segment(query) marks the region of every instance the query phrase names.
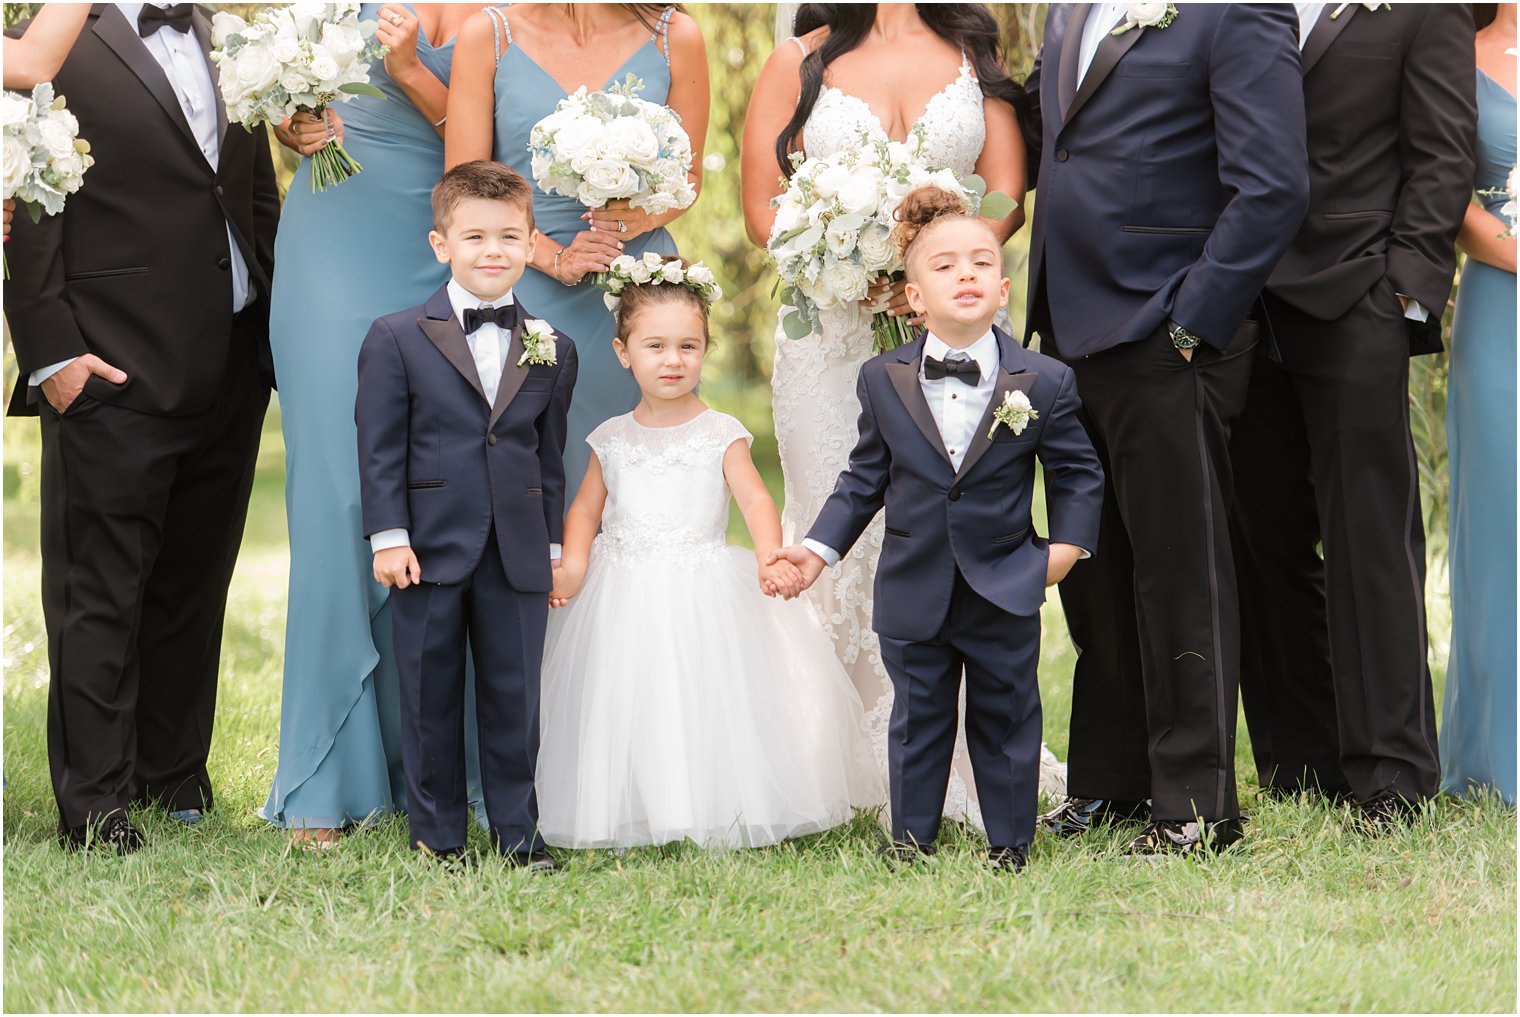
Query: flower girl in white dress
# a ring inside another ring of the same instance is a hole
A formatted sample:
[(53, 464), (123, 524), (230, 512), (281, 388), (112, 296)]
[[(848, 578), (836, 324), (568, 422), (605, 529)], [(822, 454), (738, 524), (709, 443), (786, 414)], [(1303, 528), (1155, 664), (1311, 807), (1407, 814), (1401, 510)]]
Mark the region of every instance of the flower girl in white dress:
[[(562, 561), (556, 577), (543, 668), (537, 791), (542, 835), (552, 845), (581, 848), (653, 845), (689, 839), (707, 847), (754, 847), (833, 827), (851, 818), (853, 806), (878, 806), (885, 796), (868, 744), (862, 705), (805, 599), (786, 602), (802, 589), (796, 568), (759, 565), (781, 541), (780, 517), (749, 455), (752, 437), (736, 419), (705, 407), (695, 393), (708, 343), (708, 303), (719, 293), (706, 267), (619, 258), (609, 276), (609, 303), (617, 304), (615, 352), (642, 389), (642, 400), (632, 413), (608, 420), (589, 435), (591, 463), (567, 517)], [(756, 555), (724, 543), (731, 491), (756, 544)]]

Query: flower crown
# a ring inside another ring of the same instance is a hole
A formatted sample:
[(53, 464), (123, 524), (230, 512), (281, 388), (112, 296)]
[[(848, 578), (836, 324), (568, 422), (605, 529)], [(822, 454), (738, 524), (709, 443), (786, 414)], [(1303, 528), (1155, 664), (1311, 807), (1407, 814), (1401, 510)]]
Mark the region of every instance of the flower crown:
[(608, 270), (598, 278), (596, 285), (604, 291), (604, 303), (611, 312), (616, 313), (624, 290), (631, 286), (653, 284), (683, 285), (698, 295), (708, 306), (722, 298), (723, 293), (711, 270), (700, 261), (685, 267), (680, 260), (666, 260), (657, 253), (647, 252), (637, 259), (629, 255), (621, 255), (612, 261)]

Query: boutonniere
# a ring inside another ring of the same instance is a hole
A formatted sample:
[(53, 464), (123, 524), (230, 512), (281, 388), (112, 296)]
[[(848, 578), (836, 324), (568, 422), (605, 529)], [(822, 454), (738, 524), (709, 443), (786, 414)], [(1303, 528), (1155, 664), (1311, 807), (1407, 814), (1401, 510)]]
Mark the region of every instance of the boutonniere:
[(1147, 2), (1136, 2), (1128, 5), (1124, 22), (1111, 32), (1111, 36), (1120, 36), (1134, 28), (1146, 28), (1165, 29), (1179, 16), (1178, 8), (1173, 3)]
[[(1380, 3), (1373, 2), (1373, 3), (1364, 2), (1360, 5), (1370, 12), (1374, 12), (1380, 9), (1386, 9), (1391, 10), (1391, 4), (1386, 2)], [(1334, 21), (1347, 9), (1355, 5), (1349, 2), (1343, 2), (1336, 7), (1330, 16), (1330, 20)]]
[(993, 410), (994, 423), (988, 433), (988, 440), (992, 438), (999, 423), (1004, 424), (1017, 436), (1023, 432), (1031, 420), (1038, 419), (1039, 415), (1032, 405), (1027, 395), (1021, 390), (1014, 389), (1005, 393), (1002, 403)]
[(557, 362), (554, 330), (548, 322), (542, 319), (528, 319), (523, 328), (524, 351), (518, 362), (518, 367), (526, 364), (531, 365), (554, 366)]

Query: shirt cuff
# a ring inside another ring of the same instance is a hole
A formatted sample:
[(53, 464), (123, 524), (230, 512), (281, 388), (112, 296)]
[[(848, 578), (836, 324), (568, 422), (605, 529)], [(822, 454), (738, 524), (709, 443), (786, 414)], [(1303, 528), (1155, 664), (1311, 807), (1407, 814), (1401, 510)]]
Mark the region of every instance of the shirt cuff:
[(816, 554), (825, 562), (826, 566), (831, 567), (837, 565), (841, 557), (840, 553), (815, 540), (809, 538), (802, 540), (802, 546)]
[(405, 528), (393, 528), (380, 531), (372, 535), (370, 539), (373, 554), (399, 547), (410, 547), (409, 531)]
[(551, 542), (549, 546), (549, 555), (551, 562), (560, 560), (562, 557), (562, 544)]
[(1398, 294), (1407, 304), (1404, 309), (1404, 317), (1419, 322), (1424, 322), (1429, 319), (1429, 311), (1417, 301), (1405, 294)]
[(28, 384), (33, 387), (39, 386), (47, 379), (79, 358), (75, 357), (64, 360), (34, 371), (29, 375)]

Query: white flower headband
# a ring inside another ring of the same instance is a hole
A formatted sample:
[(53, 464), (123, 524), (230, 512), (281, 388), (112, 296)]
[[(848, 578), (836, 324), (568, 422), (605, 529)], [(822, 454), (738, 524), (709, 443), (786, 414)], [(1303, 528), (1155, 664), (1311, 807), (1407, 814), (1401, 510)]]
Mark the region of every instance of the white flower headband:
[(608, 271), (601, 274), (595, 284), (604, 291), (604, 304), (615, 314), (621, 302), (621, 293), (630, 286), (652, 284), (684, 285), (695, 293), (709, 306), (722, 298), (723, 293), (710, 269), (699, 261), (685, 268), (679, 260), (666, 260), (657, 253), (647, 252), (638, 260), (629, 255), (621, 255), (612, 261)]

